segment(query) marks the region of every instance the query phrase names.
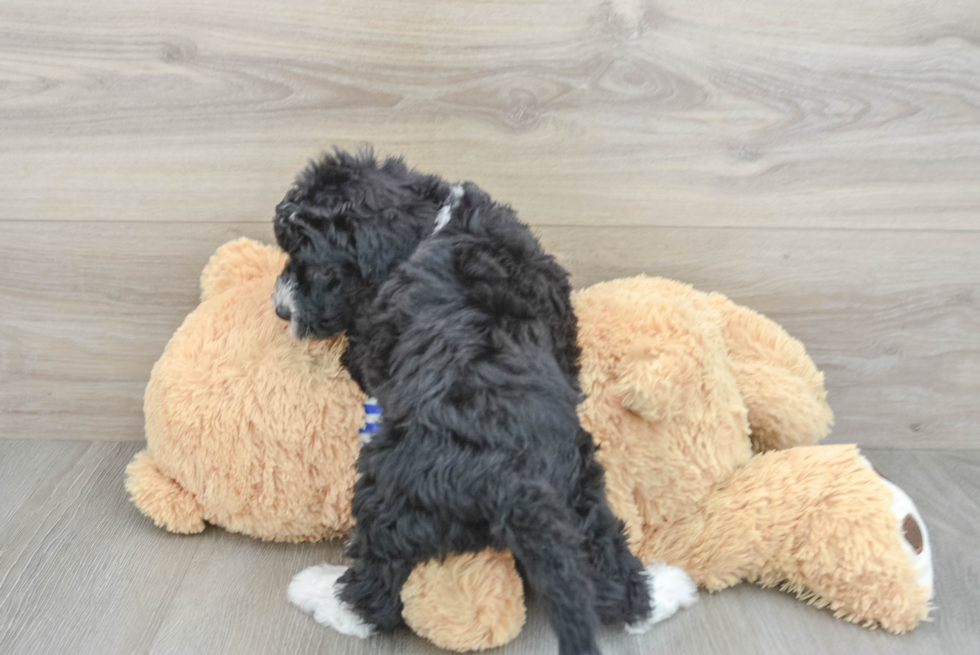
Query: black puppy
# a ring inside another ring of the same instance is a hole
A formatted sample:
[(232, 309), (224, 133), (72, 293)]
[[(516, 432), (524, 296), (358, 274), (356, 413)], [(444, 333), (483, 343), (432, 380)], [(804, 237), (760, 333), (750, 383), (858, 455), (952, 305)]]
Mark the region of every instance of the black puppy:
[(389, 158), (379, 166), (371, 156), (354, 157), (340, 152), (311, 165), (276, 210), (275, 237), (291, 258), (276, 284), (276, 310), (298, 337), (326, 338), (346, 331), (349, 343), (344, 362), (361, 388), (378, 399), (384, 411), (384, 427), (360, 452), (353, 507), (356, 524), (346, 553), (354, 560), (350, 569), (324, 565), (303, 571), (290, 586), (289, 599), (338, 631), (363, 637), (401, 625), (400, 589), (415, 564), (447, 553), (509, 548), (531, 585), (545, 601), (563, 654), (598, 653), (594, 633), (598, 623), (624, 622), (639, 632), (675, 611), (678, 603), (668, 598), (664, 608), (655, 608), (655, 596), (679, 581), (690, 595), (690, 582), (681, 571), (660, 566), (657, 579), (628, 551), (623, 525), (607, 507), (602, 470), (590, 435), (578, 425), (578, 347), (568, 277), (509, 208), (496, 203), (471, 183), (455, 188), (436, 177), (422, 175)]

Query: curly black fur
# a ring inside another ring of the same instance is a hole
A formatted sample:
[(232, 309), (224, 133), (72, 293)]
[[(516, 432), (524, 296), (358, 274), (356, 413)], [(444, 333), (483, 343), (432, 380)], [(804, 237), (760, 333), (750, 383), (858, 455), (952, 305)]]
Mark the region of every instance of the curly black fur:
[(510, 208), (496, 203), (474, 185), (466, 184), (446, 226), (434, 234), (435, 217), (452, 192), (444, 180), (414, 172), (395, 159), (378, 164), (372, 158), (336, 153), (309, 167), (276, 211), (275, 236), (291, 257), (278, 283), (281, 316), (291, 319), (295, 335), (322, 338), (346, 331), (349, 343), (344, 362), (364, 391), (377, 397), (384, 410), (384, 427), (360, 452), (353, 507), (356, 523), (348, 550), (354, 564), (341, 579), (341, 597), (368, 623), (387, 631), (401, 624), (400, 588), (416, 563), (455, 552), (510, 548), (529, 582), (547, 604), (563, 654), (596, 653), (595, 630), (598, 622), (637, 622), (649, 616), (652, 610), (644, 569), (628, 549), (623, 526), (607, 506), (603, 476), (590, 435), (578, 425), (578, 348), (567, 273), (547, 254)]

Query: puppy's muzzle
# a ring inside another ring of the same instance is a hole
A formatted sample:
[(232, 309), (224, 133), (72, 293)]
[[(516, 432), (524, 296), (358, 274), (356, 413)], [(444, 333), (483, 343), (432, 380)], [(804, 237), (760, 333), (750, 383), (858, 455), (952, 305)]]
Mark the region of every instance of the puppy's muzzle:
[(295, 302), (293, 296), (294, 285), (292, 281), (284, 278), (281, 275), (276, 281), (272, 298), (272, 302), (277, 316), (284, 321), (291, 321), (295, 310)]

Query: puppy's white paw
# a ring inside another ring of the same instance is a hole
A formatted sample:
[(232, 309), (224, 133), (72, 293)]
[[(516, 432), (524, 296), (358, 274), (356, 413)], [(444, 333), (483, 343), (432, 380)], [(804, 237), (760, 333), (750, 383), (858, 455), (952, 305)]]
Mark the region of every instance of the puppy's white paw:
[(648, 619), (627, 625), (625, 630), (631, 634), (642, 634), (646, 632), (655, 624), (668, 618), (673, 615), (680, 609), (692, 606), (697, 600), (697, 586), (685, 572), (679, 568), (660, 562), (653, 562), (646, 567), (648, 584), (653, 611)]
[(308, 568), (295, 575), (289, 585), (287, 592), (288, 600), (306, 613), (313, 613), (322, 601), (334, 593), (334, 585), (346, 569), (342, 567), (323, 564)]
[(375, 630), (373, 626), (364, 622), (347, 603), (340, 600), (339, 593), (343, 585), (338, 584), (338, 580), (346, 570), (346, 567), (322, 564), (305, 569), (293, 578), (288, 588), (287, 595), (289, 601), (307, 613), (312, 613), (318, 623), (332, 628), (342, 634), (363, 638), (371, 636)]

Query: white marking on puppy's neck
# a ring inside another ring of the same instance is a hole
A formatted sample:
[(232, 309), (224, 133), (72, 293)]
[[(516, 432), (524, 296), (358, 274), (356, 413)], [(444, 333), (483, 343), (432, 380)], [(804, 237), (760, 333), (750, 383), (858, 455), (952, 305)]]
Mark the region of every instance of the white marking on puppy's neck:
[(459, 199), (461, 199), (464, 193), (461, 185), (454, 185), (451, 190), (450, 194), (437, 214), (433, 234), (438, 232), (450, 222), (452, 215), (452, 211), (458, 204)]

